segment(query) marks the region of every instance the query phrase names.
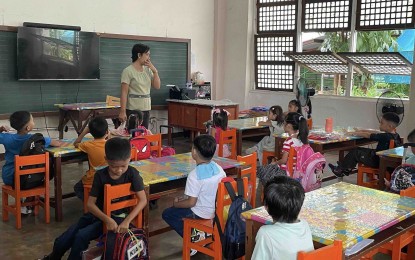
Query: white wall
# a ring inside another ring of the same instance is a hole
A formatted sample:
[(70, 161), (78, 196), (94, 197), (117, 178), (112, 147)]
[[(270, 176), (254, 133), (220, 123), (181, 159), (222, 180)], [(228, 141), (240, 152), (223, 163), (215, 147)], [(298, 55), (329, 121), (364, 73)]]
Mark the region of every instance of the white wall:
[(209, 0), (124, 0), (120, 1), (108, 0), (78, 0), (64, 1), (49, 0), (35, 1), (13, 0), (1, 0), (0, 5), (0, 24), (10, 26), (22, 26), (23, 22), (32, 22), (81, 26), (83, 31), (88, 31), (123, 34), (180, 38), (186, 38), (191, 39), (192, 61), (192, 71), (200, 71), (204, 73), (205, 78), (208, 82), (212, 78), (213, 34), (214, 2)]

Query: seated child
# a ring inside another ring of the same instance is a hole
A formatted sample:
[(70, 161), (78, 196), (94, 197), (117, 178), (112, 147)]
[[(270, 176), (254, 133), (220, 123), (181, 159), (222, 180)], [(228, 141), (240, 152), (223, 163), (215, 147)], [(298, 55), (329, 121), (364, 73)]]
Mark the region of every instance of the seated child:
[[(212, 127), (210, 131), (210, 135), (214, 137), (217, 145), (215, 155), (216, 157), (218, 154), (219, 148), (218, 146), (220, 138), (220, 132), (228, 130), (228, 117), (230, 114), (229, 112), (223, 109), (218, 109), (218, 108), (213, 110), (212, 119)], [(230, 150), (227, 144), (223, 144), (223, 157), (229, 157), (231, 154)]]
[(259, 161), (259, 165), (262, 165), (262, 159), (263, 151), (275, 151), (275, 139), (274, 134), (282, 134), (284, 131), (284, 118), (282, 108), (279, 106), (272, 106), (268, 112), (268, 121), (264, 122), (259, 122), (258, 125), (263, 126), (269, 126), (270, 136), (265, 136), (259, 143), (252, 147), (247, 149), (246, 152), (248, 154), (252, 154), (253, 152), (257, 152), (258, 159)]
[(307, 222), (304, 220), (297, 219), (305, 198), (305, 192), (302, 186), (298, 181), (286, 176), (280, 175), (271, 180), (265, 187), (264, 192), (264, 204), (266, 209), (275, 222), (273, 225), (265, 225), (260, 228), (256, 237), (256, 243), (252, 257), (252, 259), (273, 259), (296, 260), (298, 251), (312, 251), (314, 249), (311, 231)]
[(130, 115), (128, 119), (127, 126), (128, 127), (126, 127), (129, 132), (132, 130), (137, 129), (141, 129), (145, 132), (142, 134), (147, 135), (152, 135), (152, 132), (142, 125), (143, 121), (143, 114), (141, 110), (134, 110)]
[[(81, 217), (78, 222), (70, 227), (61, 235), (55, 239), (52, 253), (42, 259), (61, 259), (67, 250), (72, 249), (67, 259), (81, 259), (81, 253), (88, 248), (90, 241), (99, 238), (103, 231), (103, 224), (105, 224), (108, 231), (107, 238), (107, 246), (114, 245), (108, 241), (115, 239), (115, 233), (125, 233), (129, 227), (131, 222), (146, 205), (146, 198), (143, 181), (138, 171), (129, 165), (131, 153), (130, 141), (116, 137), (108, 140), (105, 145), (105, 154), (108, 166), (96, 172), (94, 178), (88, 202), (88, 212)], [(128, 209), (123, 209), (113, 212), (110, 217), (103, 213), (104, 193), (104, 188), (105, 184), (117, 185), (127, 183), (131, 183), (131, 188), (137, 195), (139, 202), (128, 214)], [(113, 248), (107, 248), (106, 253), (106, 259), (112, 259)]]
[[(96, 168), (106, 166), (105, 153), (105, 146), (106, 140), (109, 134), (108, 125), (107, 121), (101, 117), (95, 117), (90, 121), (88, 125), (78, 137), (74, 142), (74, 146), (87, 154), (88, 156), (89, 169), (79, 182), (75, 183), (74, 189), (76, 196), (82, 200), (83, 200), (84, 196), (84, 185), (92, 185)], [(90, 141), (81, 142), (83, 138), (87, 133), (91, 133), (94, 139)]]
[(299, 104), (298, 100), (294, 99), (290, 101), (288, 105), (288, 111), (283, 112), (285, 117), (288, 113), (292, 112), (295, 112), (301, 114), (302, 114), (300, 102)]
[(345, 175), (349, 175), (352, 170), (356, 167), (357, 163), (362, 163), (367, 166), (372, 167), (379, 167), (379, 158), (376, 154), (376, 152), (389, 149), (390, 141), (394, 140), (396, 147), (401, 145), (400, 135), (396, 132), (396, 128), (400, 121), (399, 117), (396, 113), (388, 112), (382, 115), (379, 127), (380, 132), (371, 130), (360, 130), (349, 133), (354, 136), (358, 136), (378, 142), (376, 149), (373, 149), (361, 147), (356, 148), (350, 151), (341, 162), (338, 162), (338, 165), (328, 164), (334, 174), (338, 177), (342, 177)]
[(163, 219), (181, 236), (183, 236), (183, 218), (208, 219), (213, 219), (215, 212), (215, 201), (218, 184), (226, 175), (222, 168), (212, 160), (216, 149), (216, 143), (214, 138), (209, 135), (200, 135), (195, 138), (192, 149), (192, 157), (196, 162), (196, 168), (188, 174), (184, 195), (185, 193), (186, 199), (176, 198), (175, 199), (172, 207), (165, 209), (162, 215)]
[[(19, 155), (21, 151), (23, 144), (32, 136), (30, 133), (33, 129), (35, 125), (32, 115), (27, 111), (15, 111), (10, 117), (10, 126), (18, 132), (16, 134), (12, 133), (3, 133), (8, 131), (7, 127), (3, 126), (0, 127), (0, 144), (3, 144), (5, 149), (5, 163), (2, 169), (2, 176), (4, 184), (14, 186), (14, 161), (15, 155)], [(60, 146), (61, 142), (57, 140), (52, 140), (48, 137), (44, 137), (45, 141), (45, 147), (52, 146)], [(22, 207), (22, 214), (30, 214), (32, 211), (25, 207)]]

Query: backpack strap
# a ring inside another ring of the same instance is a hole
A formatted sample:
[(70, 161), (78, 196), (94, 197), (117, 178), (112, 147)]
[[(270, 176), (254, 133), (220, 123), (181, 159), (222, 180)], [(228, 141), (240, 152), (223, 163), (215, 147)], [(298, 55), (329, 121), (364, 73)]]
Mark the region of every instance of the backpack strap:
[(237, 178), (237, 182), (238, 196), (243, 197), (244, 197), (244, 189), (243, 180), (241, 178)]
[(229, 182), (226, 182), (224, 183), (227, 190), (231, 198), (232, 202), (236, 199), (236, 194), (232, 186)]

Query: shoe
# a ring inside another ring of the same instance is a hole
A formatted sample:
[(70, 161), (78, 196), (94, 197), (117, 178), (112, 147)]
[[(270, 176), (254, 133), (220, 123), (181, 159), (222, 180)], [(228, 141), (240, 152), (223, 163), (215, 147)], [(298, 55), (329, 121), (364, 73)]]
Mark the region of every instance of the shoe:
[(26, 215), (28, 215), (32, 213), (32, 210), (28, 207), (21, 207), (21, 214)]
[(190, 254), (190, 256), (193, 256), (198, 253), (198, 251), (194, 249), (191, 249)]
[(198, 229), (194, 229), (192, 230), (191, 241), (193, 243), (195, 243), (205, 239), (206, 237), (206, 233), (204, 231), (196, 230)]
[(253, 146), (253, 147), (246, 149), (245, 152), (247, 154), (251, 154), (257, 151), (258, 150), (257, 146)]
[(158, 208), (158, 206), (157, 201), (159, 200), (152, 200), (149, 202), (149, 206), (150, 210), (153, 210)]
[(340, 178), (344, 177), (344, 175), (342, 169), (338, 166), (332, 165), (334, 164), (329, 163), (329, 167), (333, 173), (336, 177)]

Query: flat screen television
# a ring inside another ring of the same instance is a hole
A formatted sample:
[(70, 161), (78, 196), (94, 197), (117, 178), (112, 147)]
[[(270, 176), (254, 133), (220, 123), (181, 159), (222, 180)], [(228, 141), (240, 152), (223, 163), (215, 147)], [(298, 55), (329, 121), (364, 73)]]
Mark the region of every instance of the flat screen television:
[(95, 33), (72, 30), (28, 27), (18, 27), (17, 40), (17, 62), (18, 80), (96, 80), (100, 78), (99, 57), (99, 51), (100, 45), (99, 36)]

